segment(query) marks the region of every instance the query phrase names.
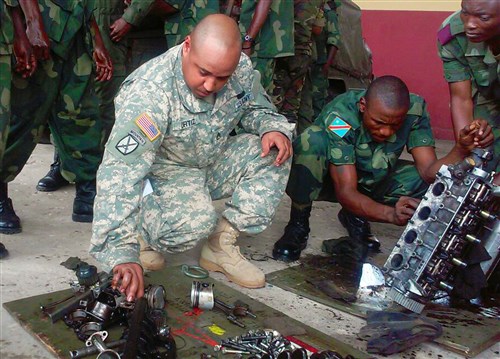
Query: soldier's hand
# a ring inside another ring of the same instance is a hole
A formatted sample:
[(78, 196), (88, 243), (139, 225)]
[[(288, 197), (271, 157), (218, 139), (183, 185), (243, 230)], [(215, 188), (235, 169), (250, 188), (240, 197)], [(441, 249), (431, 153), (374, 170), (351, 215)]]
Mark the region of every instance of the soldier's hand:
[(469, 151), (476, 147), (484, 148), (487, 147), (493, 143), (494, 139), (493, 133), (491, 127), (486, 120), (482, 119), (476, 119), (461, 130), (459, 134), (458, 144), (463, 148)]
[(132, 25), (127, 22), (122, 18), (121, 18), (117, 20), (110, 26), (110, 37), (112, 41), (117, 42), (121, 41), (125, 35), (127, 35), (130, 30), (132, 29)]
[(49, 38), (47, 34), (43, 28), (43, 24), (33, 23), (28, 23), (26, 30), (26, 34), (31, 45), (35, 56), (37, 60), (46, 60), (50, 58), (50, 42)]
[(113, 72), (113, 66), (112, 61), (107, 51), (102, 50), (97, 47), (96, 46), (94, 51), (93, 56), (96, 66), (96, 80), (101, 82), (110, 80), (112, 76)]
[(118, 290), (126, 295), (127, 301), (132, 301), (137, 298), (144, 297), (144, 283), (143, 272), (142, 268), (139, 264), (135, 263), (125, 263), (117, 265), (113, 268), (113, 278), (111, 284), (113, 288)]
[(285, 162), (291, 157), (293, 152), (293, 148), (290, 140), (283, 134), (274, 130), (273, 132), (269, 132), (263, 135), (261, 143), (262, 145), (262, 150), (261, 157), (265, 157), (269, 154), (272, 147), (276, 147), (278, 150), (278, 154), (274, 163), (277, 166), (279, 166)]
[(419, 204), (421, 200), (409, 197), (401, 196), (397, 202), (394, 208), (392, 223), (398, 225), (402, 226), (407, 224), (408, 220), (411, 218)]
[(37, 67), (37, 62), (35, 56), (33, 55), (31, 46), (26, 36), (21, 37), (16, 37), (14, 41), (14, 52), (16, 63), (14, 66), (14, 70), (18, 73), (24, 78), (32, 76), (35, 71)]

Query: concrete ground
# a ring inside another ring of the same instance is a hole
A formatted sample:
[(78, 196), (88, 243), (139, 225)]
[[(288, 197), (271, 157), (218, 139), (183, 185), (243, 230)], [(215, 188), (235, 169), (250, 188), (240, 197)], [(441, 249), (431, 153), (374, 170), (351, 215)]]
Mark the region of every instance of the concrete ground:
[[(38, 179), (46, 174), (52, 159), (52, 145), (39, 145), (21, 174), (8, 188), (17, 213), (22, 219), (23, 230), (21, 234), (2, 236), (1, 240), (10, 252), (10, 257), (0, 262), (0, 304), (17, 299), (69, 288), (69, 281), (75, 278), (73, 273), (60, 266), (61, 262), (73, 255), (91, 263), (96, 263), (87, 253), (91, 229), (91, 224), (74, 223), (71, 219), (74, 185), (52, 193), (37, 192), (35, 188)], [(264, 289), (253, 290), (239, 289), (244, 293), (306, 324), (363, 350), (367, 347), (365, 342), (356, 339), (356, 334), (364, 324), (364, 320), (314, 302), (268, 284)], [(53, 358), (42, 343), (32, 338), (2, 307), (0, 314), (0, 359)], [(319, 254), (322, 240), (346, 235), (336, 217), (339, 205), (322, 202), (314, 205), (311, 221), (311, 239), (305, 253)], [(280, 236), (288, 220), (289, 198), (284, 198), (273, 224), (263, 233), (257, 236), (242, 236), (240, 243), (243, 253), (270, 255), (274, 243)], [(383, 241), (383, 251), (375, 261), (383, 263), (403, 229), (390, 225), (374, 224), (373, 229)], [(426, 343), (404, 354), (405, 358), (463, 358), (434, 344)], [(187, 253), (167, 256), (168, 265), (196, 264), (200, 246)], [(267, 273), (286, 268), (287, 264), (270, 259), (257, 264)], [(499, 343), (481, 353), (477, 358), (497, 358), (500, 347)], [(440, 156), (451, 148), (451, 142), (440, 141), (438, 145)], [(214, 278), (226, 282), (222, 276), (215, 274)], [(390, 358), (399, 358), (404, 355), (394, 355)]]

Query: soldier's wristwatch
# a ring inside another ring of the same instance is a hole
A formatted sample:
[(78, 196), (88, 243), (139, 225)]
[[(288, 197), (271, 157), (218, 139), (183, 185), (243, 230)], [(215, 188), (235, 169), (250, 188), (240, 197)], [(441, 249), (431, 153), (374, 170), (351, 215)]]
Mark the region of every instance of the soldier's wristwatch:
[(247, 42), (254, 43), (255, 40), (250, 35), (246, 34), (244, 37), (244, 41)]

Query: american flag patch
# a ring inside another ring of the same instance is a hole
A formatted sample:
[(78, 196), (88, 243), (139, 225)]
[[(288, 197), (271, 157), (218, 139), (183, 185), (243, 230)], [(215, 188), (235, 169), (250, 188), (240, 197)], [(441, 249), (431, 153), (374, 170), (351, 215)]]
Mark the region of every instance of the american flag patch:
[(143, 113), (137, 117), (135, 121), (137, 125), (142, 131), (150, 140), (150, 141), (154, 141), (160, 134), (160, 132), (153, 121), (152, 120), (147, 113)]

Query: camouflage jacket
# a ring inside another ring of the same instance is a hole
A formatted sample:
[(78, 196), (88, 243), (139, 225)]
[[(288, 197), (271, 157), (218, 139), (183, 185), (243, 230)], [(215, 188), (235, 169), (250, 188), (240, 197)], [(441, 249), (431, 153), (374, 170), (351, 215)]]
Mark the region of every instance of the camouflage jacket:
[[(257, 57), (264, 58), (276, 58), (294, 55), (294, 42), (293, 38), (294, 30), (294, 7), (292, 1), (273, 0), (269, 12), (268, 16), (259, 33), (255, 40), (255, 45), (254, 50)], [(248, 27), (249, 27), (257, 4), (256, 0), (242, 0), (241, 11), (239, 25), (242, 36), (246, 35)]]
[(484, 43), (473, 43), (468, 40), (465, 34), (464, 25), (460, 18), (460, 11), (457, 11), (444, 21), (438, 33), (438, 48), (439, 54), (443, 62), (444, 73), (446, 81), (450, 83), (471, 80), (473, 88), (473, 98), (479, 90), (482, 98), (478, 100), (477, 104), (494, 101), (500, 101), (500, 65), (499, 60), (500, 56), (495, 57), (489, 47)]
[(168, 17), (165, 22), (164, 31), (167, 37), (168, 47), (170, 48), (182, 42), (187, 35), (189, 35), (198, 22), (206, 16), (210, 14), (219, 13), (219, 0), (164, 0), (170, 5), (179, 10), (178, 12)]
[(314, 24), (322, 21), (319, 15), (321, 15), (325, 0), (294, 0), (294, 17), (295, 25), (294, 32), (295, 54), (303, 54), (312, 55), (312, 28)]
[(93, 10), (92, 4), (87, 0), (38, 0), (42, 18), (45, 28), (50, 39), (50, 44), (51, 50), (63, 59), (67, 59), (69, 51), (71, 50), (75, 37), (83, 26), (85, 29), (86, 42), (88, 47), (88, 51), (92, 52), (92, 42), (90, 38), (90, 21)]
[(355, 164), (358, 176), (358, 184), (364, 189), (369, 191), (371, 186), (383, 180), (395, 165), (405, 147), (410, 151), (415, 147), (426, 146), (434, 146), (435, 142), (433, 136), (425, 101), (419, 95), (410, 94), (410, 108), (401, 128), (386, 141), (381, 144), (373, 141), (369, 132), (363, 125), (362, 116), (358, 106), (360, 98), (364, 96), (366, 91), (352, 90), (338, 96), (324, 108), (314, 123), (326, 130), (330, 140), (329, 161), (335, 165)]
[(6, 7), (14, 7), (19, 5), (17, 0), (0, 0), (0, 55), (8, 55), (13, 53), (14, 31), (11, 15), (9, 9)]
[(255, 75), (249, 57), (242, 54), (238, 67), (225, 86), (217, 95), (214, 104), (195, 97), (184, 81), (182, 70), (181, 44), (148, 62), (132, 73), (124, 82), (115, 100), (116, 118), (97, 177), (98, 194), (95, 203), (91, 254), (100, 261), (112, 267), (118, 263), (137, 262), (138, 214), (144, 179), (166, 178), (174, 171), (187, 167), (203, 169), (214, 164), (224, 151), (230, 133), (240, 123), (246, 132), (261, 135), (271, 131), (280, 131), (291, 139), (293, 127), (284, 116), (277, 113)]

